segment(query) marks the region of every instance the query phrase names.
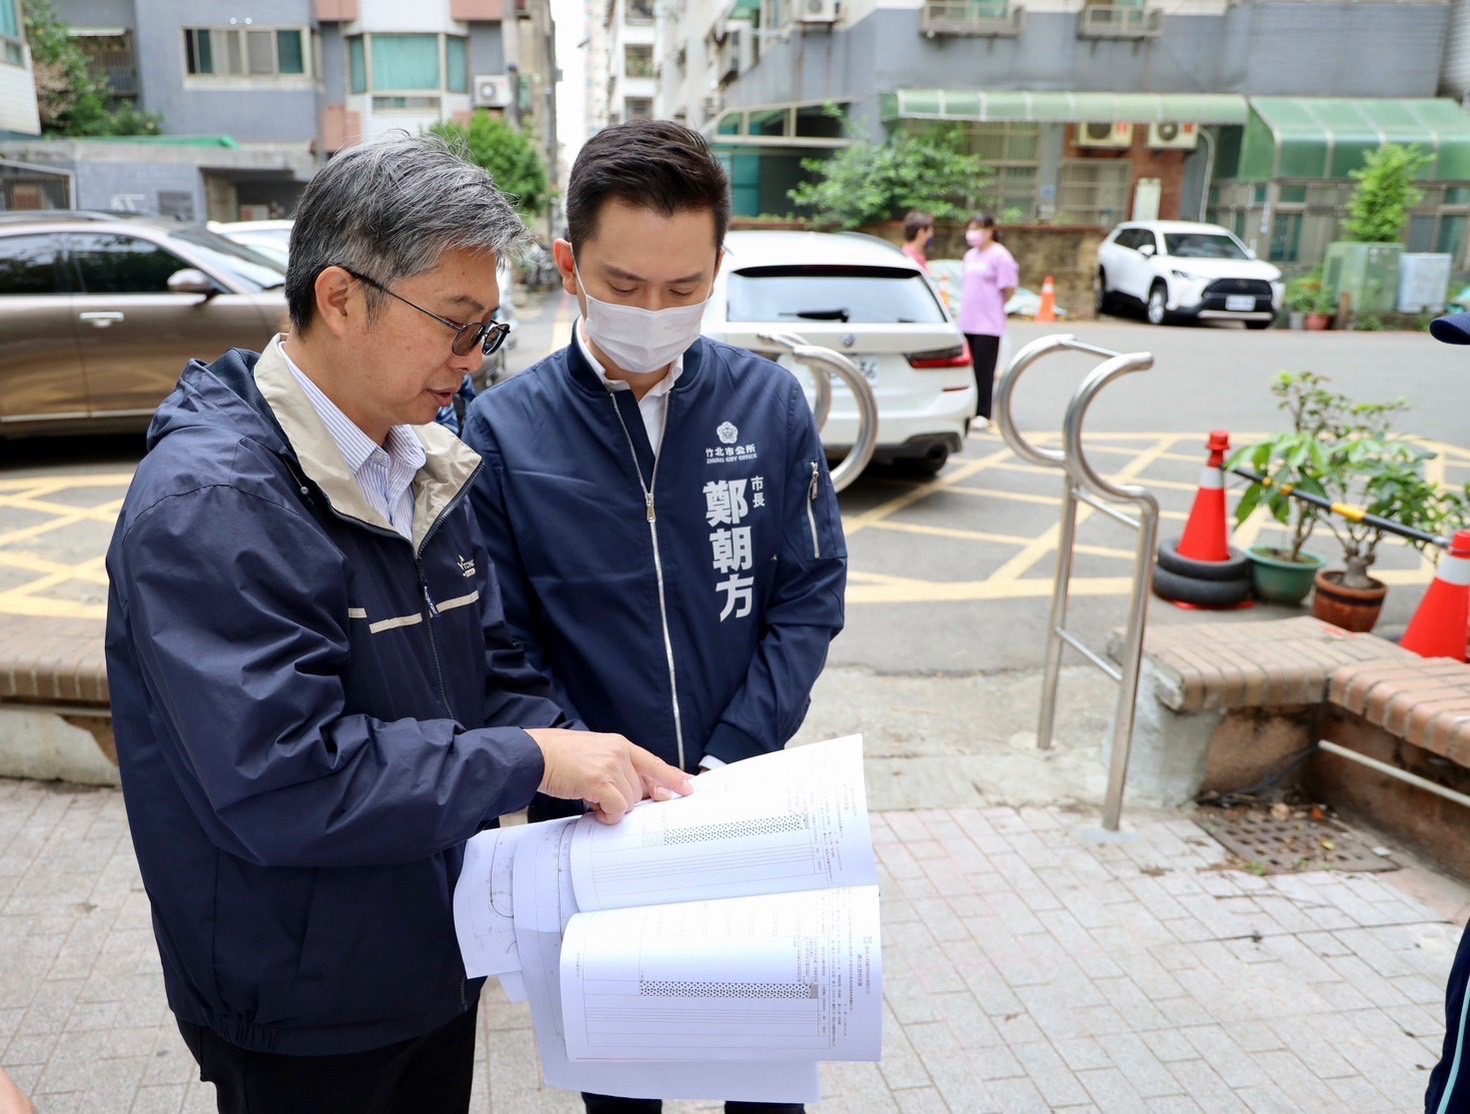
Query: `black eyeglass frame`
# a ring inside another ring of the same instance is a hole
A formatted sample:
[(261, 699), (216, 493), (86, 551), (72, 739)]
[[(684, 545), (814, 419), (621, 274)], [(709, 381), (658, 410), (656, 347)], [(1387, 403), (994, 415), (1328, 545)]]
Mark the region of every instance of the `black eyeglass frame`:
[(455, 337), (451, 344), (451, 351), (458, 356), (469, 355), (479, 344), (483, 355), (488, 356), (498, 350), (511, 330), (510, 324), (493, 320), (489, 322), (462, 324), (443, 317), (424, 308), (396, 293), (387, 286), (338, 263), (337, 266), (357, 280), (376, 289), (417, 310), (455, 332)]

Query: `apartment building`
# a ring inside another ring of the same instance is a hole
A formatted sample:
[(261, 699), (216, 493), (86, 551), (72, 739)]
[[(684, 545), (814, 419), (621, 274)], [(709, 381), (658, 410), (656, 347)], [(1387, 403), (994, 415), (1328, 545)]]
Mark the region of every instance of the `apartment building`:
[[(321, 160), (350, 145), (399, 129), (415, 134), (443, 120), (467, 120), (473, 111), (484, 108), (532, 130), (555, 155), (555, 65), (549, 0), (252, 0), (204, 5), (187, 0), (52, 0), (115, 94), (162, 116), (164, 136), (126, 141), (84, 141), (0, 147), (0, 154), (63, 165), (74, 175), (78, 206), (133, 209), (192, 219), (249, 219), (289, 212)], [(4, 33), (4, 6), (16, 0), (0, 0), (0, 43)]]
[[(1417, 143), (1435, 155), (1409, 244), (1420, 250), (1452, 249), (1463, 266), (1470, 185), (1470, 119), (1441, 92), (1441, 71), (1470, 86), (1470, 12), (1461, 0), (1108, 0), (693, 0), (660, 8), (657, 114), (684, 118), (710, 136), (731, 170), (738, 214), (789, 212), (786, 190), (801, 176), (800, 163), (859, 137), (879, 141), (891, 133), (953, 125), (996, 172), (993, 207), (1008, 219), (1108, 225), (1131, 216), (1216, 219), (1234, 227), (1263, 254), (1288, 262), (1316, 258), (1331, 237), (1361, 154), (1386, 140)], [(833, 106), (847, 118), (846, 132), (833, 130)], [(1453, 18), (1461, 51), (1447, 50)]]

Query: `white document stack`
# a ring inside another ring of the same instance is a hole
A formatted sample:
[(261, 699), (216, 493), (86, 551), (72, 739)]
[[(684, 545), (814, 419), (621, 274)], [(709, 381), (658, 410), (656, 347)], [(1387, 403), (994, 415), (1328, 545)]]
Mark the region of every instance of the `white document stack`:
[(701, 774), (690, 797), (638, 806), (618, 826), (603, 825), (590, 816), (488, 831), (470, 840), (454, 899), (456, 927), (468, 976), (498, 975), (512, 1000), (529, 1000), (546, 1082), (549, 1087), (626, 1097), (811, 1103), (819, 1099), (819, 1061), (881, 1059), (882, 988), (877, 875), (866, 804), (859, 735), (756, 757)]

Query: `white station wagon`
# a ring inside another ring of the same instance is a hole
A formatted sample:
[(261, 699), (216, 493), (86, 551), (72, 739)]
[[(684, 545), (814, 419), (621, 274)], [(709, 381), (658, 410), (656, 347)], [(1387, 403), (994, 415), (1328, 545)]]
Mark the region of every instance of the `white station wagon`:
[[(965, 339), (922, 272), (895, 247), (873, 237), (856, 234), (738, 230), (727, 235), (727, 254), (702, 324), (705, 336), (767, 354), (790, 368), (793, 358), (759, 335), (777, 332), (797, 335), (810, 344), (832, 348), (854, 360), (873, 387), (880, 419), (874, 460), (904, 462), (922, 473), (936, 473), (963, 444), (977, 395)], [(832, 407), (821, 439), (832, 456), (841, 456), (854, 443), (857, 433), (857, 405), (844, 384), (834, 376)], [(796, 369), (812, 396), (810, 373)]]
[(1097, 312), (1111, 312), (1124, 303), (1143, 307), (1150, 324), (1162, 325), (1187, 319), (1243, 320), (1249, 329), (1269, 328), (1281, 307), (1283, 288), (1279, 268), (1259, 260), (1234, 234), (1221, 226), (1191, 222), (1157, 221), (1124, 223), (1113, 230), (1098, 248)]

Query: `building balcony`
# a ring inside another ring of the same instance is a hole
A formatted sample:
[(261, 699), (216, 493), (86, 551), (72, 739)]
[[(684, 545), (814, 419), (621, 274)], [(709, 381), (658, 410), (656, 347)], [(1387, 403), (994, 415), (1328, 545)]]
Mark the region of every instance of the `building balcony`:
[(1161, 33), (1164, 14), (1163, 10), (1133, 3), (1088, 3), (1080, 13), (1078, 34), (1080, 38), (1136, 40), (1156, 37)]
[(921, 30), (926, 36), (932, 38), (938, 35), (1013, 37), (1021, 33), (1025, 25), (1025, 8), (1005, 0), (926, 0), (922, 9)]

